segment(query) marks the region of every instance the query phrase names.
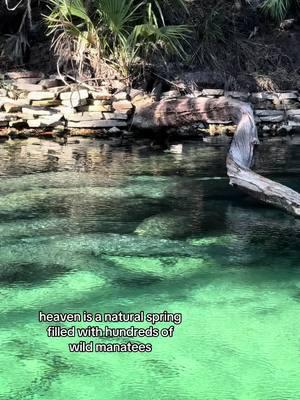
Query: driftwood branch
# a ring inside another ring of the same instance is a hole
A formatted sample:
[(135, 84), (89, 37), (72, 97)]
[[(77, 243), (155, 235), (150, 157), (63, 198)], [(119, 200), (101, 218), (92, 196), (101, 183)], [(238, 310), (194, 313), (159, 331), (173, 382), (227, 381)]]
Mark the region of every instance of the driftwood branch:
[(223, 97), (218, 99), (194, 98), (184, 98), (173, 100), (156, 102), (144, 107), (137, 108), (134, 117), (132, 126), (141, 129), (152, 129), (166, 127), (176, 127), (197, 122), (222, 123), (232, 122), (237, 128), (230, 147), (227, 158), (227, 173), (230, 179), (230, 184), (234, 185), (260, 201), (267, 203), (280, 208), (298, 217), (300, 216), (300, 194), (289, 188), (283, 185), (266, 178), (252, 171), (253, 158), (255, 146), (259, 143), (252, 109), (249, 104)]

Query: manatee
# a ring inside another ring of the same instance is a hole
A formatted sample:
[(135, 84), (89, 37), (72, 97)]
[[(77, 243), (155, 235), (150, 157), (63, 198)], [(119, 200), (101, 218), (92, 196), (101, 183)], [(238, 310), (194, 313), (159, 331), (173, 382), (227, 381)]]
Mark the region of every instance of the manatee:
[(144, 220), (135, 230), (135, 234), (142, 236), (156, 237), (167, 238), (179, 238), (184, 236), (192, 231), (192, 221), (191, 216), (180, 215), (180, 212), (176, 213), (164, 213), (155, 215)]
[(13, 244), (5, 244), (0, 247), (0, 283), (11, 282), (17, 284), (24, 282), (30, 282), (30, 276), (34, 278), (34, 283), (52, 279), (60, 275), (65, 275), (72, 271), (92, 271), (101, 276), (112, 277), (112, 273), (106, 262), (106, 256), (154, 257), (162, 258), (173, 257), (185, 258), (188, 262), (190, 257), (198, 260), (200, 252), (198, 247), (191, 245), (184, 241), (143, 237), (133, 235), (95, 234), (82, 234), (73, 236), (63, 235), (36, 237), (19, 239)]
[(45, 257), (56, 257), (60, 259), (66, 258), (65, 253), (67, 252), (75, 258), (80, 254), (89, 254), (96, 257), (104, 255), (137, 256), (184, 256), (199, 257), (199, 250), (196, 246), (190, 245), (184, 241), (176, 240), (142, 237), (134, 235), (126, 235), (98, 233), (92, 233), (90, 234), (81, 234), (70, 237), (66, 236), (62, 238), (60, 235), (48, 237), (24, 239), (15, 245), (8, 246), (5, 248), (0, 248), (0, 260), (9, 251), (12, 257), (26, 253), (29, 255), (33, 250), (34, 257), (39, 258), (39, 254), (43, 253)]
[(188, 243), (194, 246), (204, 246), (217, 245), (226, 246), (232, 244), (233, 244), (239, 240), (237, 236), (235, 235), (223, 235), (219, 236), (212, 236), (197, 238), (191, 238), (187, 240), (187, 244)]
[(162, 279), (170, 279), (188, 277), (193, 275), (201, 270), (211, 268), (211, 263), (206, 259), (202, 258), (180, 257), (131, 257), (107, 256), (104, 259), (111, 262), (115, 266), (133, 274), (134, 277), (139, 276), (145, 276), (154, 277)]
[(3, 313), (15, 310), (41, 310), (51, 306), (53, 310), (56, 306), (83, 301), (85, 298), (100, 292), (106, 283), (104, 279), (93, 273), (88, 271), (75, 271), (66, 275), (60, 276), (52, 280), (44, 282), (42, 285), (30, 286), (14, 286), (0, 288), (0, 292), (1, 310)]
[(57, 264), (46, 263), (42, 264), (30, 261), (20, 262), (15, 262), (7, 263), (3, 264), (0, 260), (0, 285), (4, 283), (21, 284), (25, 282), (32, 285), (41, 282), (45, 281), (48, 279), (52, 279), (57, 276), (60, 276), (68, 272), (68, 269), (64, 266)]

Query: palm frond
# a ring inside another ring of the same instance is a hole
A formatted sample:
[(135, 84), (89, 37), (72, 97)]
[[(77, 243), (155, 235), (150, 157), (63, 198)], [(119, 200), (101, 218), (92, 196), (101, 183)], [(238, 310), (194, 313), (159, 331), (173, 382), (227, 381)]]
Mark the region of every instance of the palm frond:
[(288, 10), (291, 5), (292, 1), (290, 0), (265, 0), (261, 6), (263, 12), (268, 15), (273, 19), (279, 21), (283, 20), (285, 17)]
[(142, 1), (137, 4), (135, 0), (98, 0), (98, 12), (101, 16), (107, 26), (108, 26), (112, 33), (117, 34), (124, 33), (128, 33), (128, 28), (137, 18), (137, 10), (143, 5)]

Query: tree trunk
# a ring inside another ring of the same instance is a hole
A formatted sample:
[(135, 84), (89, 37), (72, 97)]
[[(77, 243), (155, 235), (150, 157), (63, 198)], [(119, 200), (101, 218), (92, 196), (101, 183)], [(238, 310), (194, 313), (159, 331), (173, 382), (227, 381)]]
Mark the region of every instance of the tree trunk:
[(259, 143), (252, 109), (250, 105), (239, 101), (223, 97), (218, 99), (196, 98), (183, 98), (174, 100), (155, 102), (147, 106), (136, 109), (132, 124), (134, 128), (143, 129), (153, 129), (167, 127), (176, 127), (197, 122), (218, 123), (227, 123), (231, 122), (238, 125), (230, 147), (226, 162), (227, 166), (227, 173), (230, 179), (230, 184), (236, 186), (250, 195), (261, 201), (280, 208), (298, 217), (300, 216), (300, 194), (285, 186), (266, 178), (265, 178), (251, 170), (255, 146)]

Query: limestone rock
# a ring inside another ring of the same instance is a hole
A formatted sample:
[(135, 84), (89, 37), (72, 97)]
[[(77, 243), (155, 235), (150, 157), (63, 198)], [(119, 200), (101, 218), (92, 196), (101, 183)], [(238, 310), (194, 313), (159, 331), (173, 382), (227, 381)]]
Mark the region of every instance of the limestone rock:
[(287, 116), (290, 117), (296, 116), (300, 116), (300, 109), (291, 109), (287, 111)]
[(112, 113), (110, 113), (104, 112), (103, 115), (106, 120), (114, 119), (115, 120), (127, 120), (128, 118), (128, 117), (127, 113), (118, 112)]
[(56, 96), (58, 96), (58, 94), (67, 92), (69, 91), (69, 87), (67, 86), (54, 86), (56, 87), (51, 87), (47, 88), (48, 90), (49, 91), (55, 93)]
[(202, 92), (202, 96), (223, 96), (224, 94), (224, 90), (220, 89), (203, 89)]
[(28, 120), (27, 122), (29, 127), (32, 128), (52, 127), (63, 124), (61, 120), (63, 116), (62, 114), (56, 114), (54, 115), (53, 115), (42, 117), (32, 120)]
[(114, 110), (122, 112), (131, 110), (133, 107), (132, 103), (130, 101), (126, 100), (123, 100), (119, 101), (114, 101), (112, 104)]
[(7, 90), (0, 88), (0, 97), (6, 97), (7, 95)]
[(291, 116), (293, 117), (289, 117), (289, 121), (298, 122), (300, 122), (300, 114), (296, 114), (296, 115)]
[(100, 112), (84, 112), (82, 113), (76, 113), (68, 114), (64, 114), (64, 118), (69, 121), (79, 122), (84, 121), (95, 121), (100, 120), (103, 118), (103, 114)]
[(56, 110), (56, 112), (59, 112), (63, 114), (72, 114), (76, 113), (76, 109), (71, 107), (67, 107), (62, 105), (55, 107), (53, 107), (53, 110)]
[(298, 97), (298, 92), (296, 91), (293, 91), (289, 92), (283, 92), (278, 94), (279, 99), (282, 100), (286, 100), (297, 99)]
[(100, 100), (88, 99), (88, 105), (93, 105), (97, 106), (102, 105), (111, 105), (111, 101), (107, 100)]
[(68, 100), (74, 102), (72, 101), (87, 99), (89, 96), (89, 94), (87, 90), (85, 89), (78, 89), (80, 90), (75, 90), (71, 92), (64, 92), (60, 94), (60, 99), (63, 100)]
[(57, 110), (53, 110), (45, 108), (30, 106), (26, 107), (22, 107), (22, 113), (26, 114), (30, 114), (38, 116), (42, 116), (56, 114), (58, 113)]
[(67, 127), (71, 128), (101, 128), (122, 127), (126, 127), (127, 123), (122, 121), (116, 120), (95, 120), (93, 121), (84, 121), (78, 122), (68, 121)]
[(288, 110), (287, 112), (287, 116), (289, 120), (297, 122), (300, 122), (300, 109), (295, 109), (297, 110)]
[(250, 94), (246, 92), (232, 91), (227, 91), (226, 93), (225, 91), (225, 96), (228, 97), (234, 98), (243, 101), (247, 101), (249, 98)]
[(114, 89), (118, 90), (119, 91), (126, 91), (127, 85), (125, 83), (121, 81), (116, 79), (117, 80), (113, 80), (109, 83), (111, 83), (111, 87)]
[(18, 84), (35, 84), (39, 83), (40, 79), (40, 77), (37, 77), (33, 78), (21, 78), (17, 80)]
[[(97, 128), (96, 129), (82, 128), (83, 129), (77, 128), (70, 128), (68, 132), (69, 135), (72, 136), (81, 136), (88, 137), (97, 135), (99, 132)], [(81, 141), (77, 141), (78, 143)], [(69, 143), (69, 138), (68, 141)]]
[(127, 92), (121, 91), (123, 92), (118, 92), (114, 94), (114, 99), (115, 101), (122, 100), (129, 100), (129, 96), (128, 96)]
[(250, 101), (256, 102), (268, 100), (274, 100), (279, 98), (280, 97), (276, 94), (271, 92), (258, 92), (256, 93), (252, 93), (250, 97)]
[(92, 91), (90, 92), (91, 96), (94, 100), (110, 100), (114, 97), (113, 96), (109, 91), (108, 89), (104, 88), (96, 91)]
[(4, 110), (8, 113), (12, 113), (19, 112), (21, 111), (22, 107), (23, 106), (12, 103), (5, 103), (3, 106)]
[(30, 92), (28, 95), (28, 99), (32, 101), (50, 100), (52, 100), (55, 98), (55, 94), (51, 92), (47, 91), (37, 91), (35, 92)]
[(133, 99), (137, 96), (139, 96), (143, 97), (145, 94), (143, 90), (135, 89), (131, 89), (130, 92), (130, 98)]
[(14, 85), (17, 89), (26, 91), (27, 92), (36, 92), (41, 91), (43, 90), (43, 86), (38, 84), (34, 84), (24, 83), (16, 81), (15, 80)]
[[(14, 90), (8, 90), (7, 95), (10, 99), (15, 100), (19, 97), (16, 91)], [(26, 95), (27, 97), (27, 94)]]
[(13, 72), (8, 72), (5, 74), (9, 79), (18, 80), (16, 79), (29, 78), (37, 78), (42, 79), (44, 78), (44, 74), (40, 72), (36, 71), (15, 71)]
[(41, 124), (40, 119), (34, 119), (32, 120), (28, 120), (27, 122), (29, 127), (32, 128), (40, 128), (41, 126)]
[(86, 106), (79, 107), (78, 110), (84, 112), (111, 112), (112, 110), (112, 109), (111, 105), (84, 105)]
[(252, 102), (253, 105), (256, 110), (263, 109), (273, 110), (276, 109), (281, 110), (281, 105), (279, 100), (277, 99), (275, 100), (265, 100), (256, 102)]
[(169, 90), (171, 91), (164, 92), (162, 93), (161, 98), (164, 99), (172, 99), (176, 98), (180, 96), (180, 93), (176, 90)]
[[(7, 129), (4, 129), (0, 130), (0, 140), (1, 142), (5, 141), (9, 139), (8, 131)], [(1, 126), (1, 121), (0, 123), (0, 127), (4, 128), (3, 127), (5, 126)]]
[(51, 99), (47, 100), (33, 100), (31, 103), (32, 106), (41, 107), (55, 107), (60, 105), (61, 103), (61, 101), (56, 99)]
[(151, 96), (147, 95), (143, 95), (137, 94), (131, 101), (132, 105), (133, 105), (138, 108), (146, 107), (154, 102), (154, 100)]
[(284, 112), (279, 110), (266, 110), (260, 109), (262, 110), (257, 110), (256, 109), (255, 114), (260, 117), (271, 116), (284, 116)]
[(49, 88), (58, 87), (63, 84), (61, 80), (57, 79), (51, 79), (47, 78), (49, 79), (44, 79), (39, 82), (39, 84), (43, 86), (43, 87), (47, 89)]
[(87, 104), (87, 99), (78, 99), (80, 98), (74, 99), (76, 98), (69, 100), (62, 100), (62, 105), (66, 107), (74, 108), (83, 106)]
[(10, 97), (15, 99), (16, 100), (25, 100), (23, 101), (27, 100), (27, 103), (25, 104), (30, 104), (30, 100), (28, 100), (28, 92), (26, 91), (21, 91), (23, 92), (18, 92), (17, 96), (10, 96)]
[(29, 106), (30, 104), (30, 100), (26, 97), (27, 98), (22, 99), (24, 98), (19, 98), (15, 100), (9, 102), (23, 107), (25, 106)]
[(300, 108), (300, 102), (298, 100), (288, 99), (284, 99), (281, 101), (281, 105), (280, 109), (286, 110)]
[(9, 122), (9, 126), (13, 128), (20, 129), (21, 129), (27, 126), (27, 121), (26, 121), (22, 119), (16, 119), (18, 120), (11, 121)]
[(109, 135), (110, 134), (118, 134), (122, 131), (117, 127), (115, 126), (111, 128), (108, 130)]
[(16, 114), (17, 116), (17, 118), (24, 120), (31, 120), (35, 118), (36, 117), (32, 114), (27, 114), (20, 112)]
[(0, 108), (2, 108), (5, 103), (15, 103), (15, 100), (13, 100), (10, 98), (6, 96), (4, 97), (0, 97)]
[(288, 121), (288, 125), (294, 127), (299, 127), (300, 125), (300, 120), (299, 122), (297, 121)]
[(12, 120), (16, 120), (17, 118), (16, 114), (3, 112), (0, 112), (0, 122), (4, 122), (8, 121), (8, 122)]
[(186, 95), (186, 97), (198, 97), (202, 96), (202, 91), (197, 90), (193, 90), (193, 92), (191, 93)]
[(285, 119), (284, 118), (283, 116), (275, 116), (269, 115), (271, 116), (264, 116), (260, 117), (260, 119), (262, 122), (266, 122), (275, 123), (281, 122)]

